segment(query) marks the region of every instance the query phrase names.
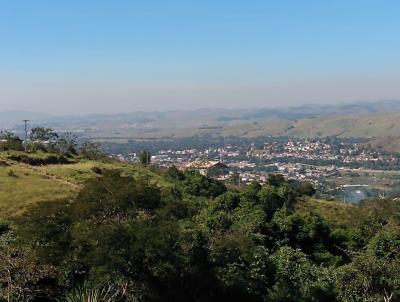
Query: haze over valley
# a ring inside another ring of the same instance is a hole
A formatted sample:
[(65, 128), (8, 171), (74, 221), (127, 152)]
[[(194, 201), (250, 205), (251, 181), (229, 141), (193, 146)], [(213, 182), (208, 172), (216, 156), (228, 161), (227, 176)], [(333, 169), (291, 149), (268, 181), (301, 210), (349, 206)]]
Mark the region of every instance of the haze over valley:
[(0, 112), (0, 124), (3, 129), (9, 129), (16, 131), (22, 131), (22, 119), (30, 119), (33, 126), (42, 126), (51, 127), (59, 131), (70, 131), (75, 133), (80, 137), (98, 141), (114, 141), (169, 139), (211, 135), (215, 137), (225, 137), (229, 136), (249, 138), (254, 138), (266, 136), (281, 136), (305, 138), (327, 137), (360, 138), (366, 139), (376, 147), (382, 147), (388, 151), (395, 152), (400, 151), (400, 101), (378, 101), (376, 102), (366, 102), (346, 103), (338, 105), (321, 105), (311, 104), (294, 107), (239, 109), (208, 108), (189, 111), (148, 111), (114, 114), (96, 114), (77, 116), (56, 116), (48, 114), (15, 111), (11, 112)]

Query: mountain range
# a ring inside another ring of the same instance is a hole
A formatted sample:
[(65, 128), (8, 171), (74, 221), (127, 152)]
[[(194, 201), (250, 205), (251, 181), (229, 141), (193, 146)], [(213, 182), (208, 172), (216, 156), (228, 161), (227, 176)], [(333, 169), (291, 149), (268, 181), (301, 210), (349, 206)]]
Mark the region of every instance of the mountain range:
[(0, 128), (21, 131), (23, 126), (22, 119), (29, 119), (31, 127), (40, 125), (53, 128), (58, 131), (70, 131), (78, 133), (82, 137), (104, 141), (117, 140), (122, 141), (132, 139), (159, 139), (205, 135), (251, 137), (269, 136), (317, 137), (332, 136), (366, 138), (377, 146), (381, 146), (392, 151), (400, 150), (400, 101), (382, 101), (378, 102), (362, 102), (333, 105), (320, 105), (310, 104), (292, 107), (234, 109), (208, 108), (189, 111), (156, 111), (148, 112), (142, 111), (114, 114), (94, 114), (79, 116), (54, 116), (40, 113), (17, 111), (0, 112)]

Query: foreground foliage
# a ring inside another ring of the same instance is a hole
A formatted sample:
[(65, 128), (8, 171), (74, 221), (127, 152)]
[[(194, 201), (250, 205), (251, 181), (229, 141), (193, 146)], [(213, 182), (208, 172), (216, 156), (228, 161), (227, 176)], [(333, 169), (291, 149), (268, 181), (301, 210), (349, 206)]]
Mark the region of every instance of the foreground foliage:
[(77, 288), (66, 294), (63, 298), (59, 299), (60, 302), (112, 302), (117, 300), (120, 294), (119, 290), (114, 286), (110, 284), (98, 284), (92, 285), (85, 282), (83, 285)]
[(381, 301), (399, 301), (400, 253), (399, 206), (397, 202), (381, 200), (364, 205), (363, 210), (354, 216), (358, 222), (351, 225), (332, 226), (321, 216), (311, 212), (299, 214), (295, 209), (298, 198), (313, 191), (308, 185), (290, 183), (278, 177), (272, 177), (270, 184), (263, 186), (255, 183), (242, 190), (228, 190), (223, 184), (192, 171), (182, 172), (174, 168), (165, 172), (155, 171), (164, 184), (159, 186), (147, 176), (132, 177), (119, 170), (99, 170), (95, 177), (88, 180), (75, 198), (56, 202), (44, 202), (34, 206), (22, 216), (0, 228), (3, 242), (0, 250), (3, 269), (0, 286), (0, 301), (22, 301), (79, 301)]

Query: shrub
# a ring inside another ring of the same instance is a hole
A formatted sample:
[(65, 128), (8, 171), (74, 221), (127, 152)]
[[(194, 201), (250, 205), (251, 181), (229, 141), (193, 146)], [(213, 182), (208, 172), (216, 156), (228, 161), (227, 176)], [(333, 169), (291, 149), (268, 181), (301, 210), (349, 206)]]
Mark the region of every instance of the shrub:
[(57, 300), (60, 302), (113, 302), (118, 301), (120, 294), (119, 289), (115, 286), (111, 284), (105, 283), (107, 284), (91, 284), (86, 281), (83, 285), (77, 288), (66, 294), (64, 298)]

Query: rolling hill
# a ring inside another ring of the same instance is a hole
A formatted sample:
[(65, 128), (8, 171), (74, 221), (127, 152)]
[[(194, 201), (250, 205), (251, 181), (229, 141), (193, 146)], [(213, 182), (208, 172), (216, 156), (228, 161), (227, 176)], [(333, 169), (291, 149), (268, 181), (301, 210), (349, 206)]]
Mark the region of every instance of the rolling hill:
[[(56, 117), (48, 116), (37, 116), (26, 113), (13, 114), (10, 118), (16, 117), (14, 130), (22, 134), (22, 126), (20, 121), (22, 116), (32, 116), (31, 127), (39, 125), (54, 128), (57, 132), (70, 131), (77, 133), (80, 137), (104, 142), (111, 141), (126, 141), (132, 139), (168, 139), (207, 135), (220, 136), (234, 136), (251, 138), (265, 136), (320, 137), (332, 136), (362, 138), (369, 139), (372, 145), (381, 146), (390, 151), (400, 151), (400, 135), (398, 131), (400, 127), (400, 102), (392, 101), (369, 103), (355, 103), (335, 105), (306, 105), (294, 107), (282, 108), (234, 109), (215, 109), (211, 108), (188, 111), (147, 112), (134, 112), (130, 113)], [(9, 123), (11, 119), (3, 119)], [(6, 115), (0, 113), (0, 118)]]
[(153, 182), (162, 183), (162, 178), (149, 170), (139, 165), (114, 162), (90, 161), (91, 160), (76, 159), (74, 163), (64, 164), (55, 164), (38, 166), (34, 166), (10, 160), (8, 153), (2, 152), (0, 155), (0, 219), (8, 218), (19, 215), (31, 206), (41, 202), (56, 202), (68, 198), (72, 198), (80, 189), (87, 180), (97, 176), (93, 169), (95, 167), (102, 169), (118, 169), (127, 175), (139, 177), (150, 177)]

